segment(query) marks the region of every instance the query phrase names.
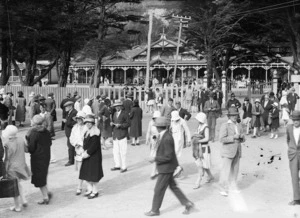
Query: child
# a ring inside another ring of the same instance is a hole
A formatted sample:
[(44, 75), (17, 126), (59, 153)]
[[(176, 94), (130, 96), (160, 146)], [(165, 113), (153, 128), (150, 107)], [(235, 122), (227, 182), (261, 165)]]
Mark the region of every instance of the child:
[(284, 127), (286, 127), (288, 123), (289, 119), (290, 112), (288, 108), (288, 106), (286, 103), (282, 105), (282, 117), (281, 117), (284, 122)]
[(260, 101), (261, 100), (257, 99), (256, 98), (254, 107), (252, 107), (252, 120), (254, 129), (253, 130), (253, 134), (252, 138), (257, 138), (255, 137), (260, 136), (259, 129), (260, 131), (261, 123), (261, 117), (263, 113), (264, 110), (263, 109), (261, 105), (260, 106)]
[(279, 127), (279, 113), (278, 104), (279, 103), (275, 102), (272, 104), (273, 108), (270, 112), (271, 113), (271, 117), (270, 115), (272, 121), (271, 124), (271, 133), (270, 138), (276, 138), (274, 139), (278, 138), (278, 135), (277, 130)]

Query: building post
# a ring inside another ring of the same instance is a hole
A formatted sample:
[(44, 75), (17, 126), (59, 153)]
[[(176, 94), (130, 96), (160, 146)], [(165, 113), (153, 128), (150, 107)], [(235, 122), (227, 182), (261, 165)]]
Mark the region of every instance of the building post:
[(153, 18), (153, 12), (150, 12), (149, 19), (149, 23), (148, 40), (147, 57), (147, 65), (146, 74), (145, 83), (147, 89), (149, 87), (150, 77), (150, 67), (151, 51), (151, 38), (152, 34)]
[(278, 76), (277, 78), (278, 74), (277, 76), (277, 70), (274, 70), (273, 75), (273, 81), (272, 90), (276, 96), (277, 93), (278, 87)]
[[(297, 74), (300, 73), (296, 70), (295, 70), (293, 75), (291, 75), (291, 81), (294, 85), (295, 91), (299, 96), (300, 93), (300, 85), (299, 87), (300, 79), (300, 75)], [(300, 103), (298, 99), (296, 106), (295, 105), (295, 110), (300, 110)]]
[(126, 76), (127, 72), (127, 68), (122, 69), (124, 70), (124, 84), (126, 84), (127, 79), (126, 81), (127, 74)]
[(208, 88), (208, 84), (207, 71), (204, 71), (203, 84), (203, 86), (207, 89)]
[(222, 105), (225, 106), (227, 99), (225, 99), (225, 95), (227, 98), (227, 88), (226, 75), (226, 71), (222, 71), (222, 86), (223, 98)]

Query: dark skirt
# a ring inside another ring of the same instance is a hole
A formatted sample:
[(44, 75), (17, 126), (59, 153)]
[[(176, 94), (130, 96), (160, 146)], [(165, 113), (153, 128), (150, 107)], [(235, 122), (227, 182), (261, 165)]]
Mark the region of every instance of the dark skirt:
[(80, 180), (84, 180), (90, 182), (99, 182), (100, 180), (103, 176), (102, 161), (102, 156), (100, 148), (99, 150), (92, 155), (88, 158), (87, 159), (83, 159), (82, 164), (80, 171), (79, 178)]
[(257, 117), (256, 115), (256, 118), (254, 122), (253, 127), (255, 127), (260, 128), (261, 126), (261, 118), (259, 114)]
[(47, 186), (47, 179), (48, 171), (50, 160), (50, 156), (48, 157), (31, 157), (31, 166), (32, 176), (31, 183), (36, 187), (44, 187), (46, 184)]
[(279, 118), (276, 118), (272, 119), (272, 122), (270, 127), (271, 129), (275, 129), (279, 128)]

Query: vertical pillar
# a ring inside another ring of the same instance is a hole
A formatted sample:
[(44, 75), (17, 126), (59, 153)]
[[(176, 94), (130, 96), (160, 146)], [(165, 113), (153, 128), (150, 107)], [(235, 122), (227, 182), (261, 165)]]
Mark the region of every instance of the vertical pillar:
[(183, 75), (184, 71), (183, 68), (179, 70), (181, 70), (181, 86), (183, 89), (184, 85), (183, 80)]
[(248, 69), (248, 81), (251, 81), (251, 67), (246, 68)]
[(111, 79), (110, 83), (113, 84), (113, 75), (114, 69), (112, 69), (111, 72)]
[(270, 68), (266, 67), (265, 68), (265, 72), (266, 70), (265, 75), (265, 80), (267, 86), (268, 80), (268, 69)]
[(127, 80), (126, 76), (127, 78), (126, 72), (127, 74), (127, 68), (122, 69), (124, 70), (124, 84), (126, 84), (126, 80), (127, 82), (126, 78)]
[[(300, 89), (299, 82), (300, 82), (298, 78), (297, 77), (299, 76), (298, 73), (300, 73), (296, 70), (295, 69), (294, 74), (293, 76), (292, 77), (292, 81), (294, 85), (295, 91), (299, 96), (300, 93)], [(300, 105), (299, 100), (298, 100), (295, 107), (295, 110), (300, 110)], [(294, 76), (294, 80), (293, 77)], [(295, 75), (297, 76), (295, 76), (294, 75)], [(296, 77), (296, 80), (295, 78)]]
[(289, 84), (290, 80), (290, 66), (287, 66), (288, 74), (288, 81), (287, 81)]
[(169, 68), (165, 69), (167, 70), (167, 78), (166, 79), (170, 78), (169, 77), (169, 73), (170, 69)]
[(277, 70), (274, 70), (273, 75), (273, 81), (272, 90), (276, 96), (277, 93), (278, 85), (278, 83)]
[(227, 86), (226, 79), (226, 71), (222, 71), (222, 88), (223, 96), (224, 96), (223, 98), (222, 105), (225, 106), (227, 99), (225, 99), (225, 96), (227, 96), (227, 88), (226, 84)]
[[(86, 84), (88, 84), (88, 75), (87, 70), (85, 70), (86, 78)], [(70, 81), (71, 83), (71, 74), (69, 74)]]
[(231, 81), (232, 83), (234, 78), (233, 77), (234, 67), (231, 67)]
[(208, 88), (208, 84), (207, 71), (204, 71), (203, 84), (204, 87), (207, 88)]

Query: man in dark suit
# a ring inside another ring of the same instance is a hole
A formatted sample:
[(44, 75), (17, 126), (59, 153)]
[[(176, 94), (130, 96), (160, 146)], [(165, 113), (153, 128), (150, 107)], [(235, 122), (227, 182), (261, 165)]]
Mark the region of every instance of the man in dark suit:
[(295, 109), (295, 107), (297, 103), (297, 101), (299, 98), (298, 94), (295, 93), (295, 88), (293, 87), (292, 86), (291, 91), (287, 96), (287, 99), (290, 112), (294, 111)]
[(238, 99), (235, 98), (235, 94), (233, 93), (231, 93), (231, 97), (227, 102), (226, 108), (227, 110), (234, 105), (235, 105), (235, 107), (239, 109), (241, 106), (241, 104)]
[(204, 111), (204, 107), (207, 100), (209, 100), (209, 93), (205, 88), (205, 87), (200, 88), (202, 89), (201, 93), (200, 94), (201, 97), (202, 111)]
[(61, 130), (64, 130), (64, 128), (66, 120), (65, 121), (67, 114), (66, 110), (65, 112), (64, 104), (72, 99), (69, 98), (71, 97), (71, 93), (68, 93), (66, 97), (66, 98), (61, 101), (60, 107), (62, 110), (62, 123)]
[(222, 108), (223, 98), (224, 96), (222, 91), (220, 87), (218, 87), (217, 89), (216, 87), (215, 95), (215, 99), (218, 103), (220, 108), (219, 112), (221, 116), (222, 114)]
[(206, 101), (204, 108), (204, 113), (208, 114), (207, 115), (207, 122), (209, 129), (209, 133), (210, 139), (213, 143), (214, 142), (215, 136), (215, 132), (216, 120), (219, 115), (219, 109), (220, 109), (219, 105), (217, 101), (213, 99), (214, 95), (214, 93), (210, 93), (209, 95), (209, 99), (210, 100)]
[(288, 125), (286, 131), (287, 135), (288, 153), (289, 165), (291, 173), (293, 192), (293, 201), (290, 202), (289, 205), (300, 205), (300, 188), (299, 183), (300, 161), (300, 152), (299, 154), (300, 146), (300, 111), (295, 110), (292, 114), (292, 116), (293, 124)]
[(68, 150), (69, 160), (65, 165), (65, 166), (69, 166), (74, 164), (75, 151), (75, 147), (71, 145), (69, 137), (70, 137), (73, 126), (77, 123), (76, 122), (74, 119), (74, 118), (77, 114), (77, 110), (74, 109), (74, 102), (72, 101), (68, 101), (63, 105), (67, 114), (66, 116), (66, 120), (64, 128), (65, 128), (65, 134), (67, 138), (67, 142)]
[(156, 156), (154, 159), (150, 159), (150, 162), (156, 162), (158, 174), (156, 185), (154, 191), (154, 195), (152, 203), (152, 210), (144, 214), (147, 216), (157, 216), (161, 214), (159, 210), (162, 204), (163, 199), (168, 185), (172, 191), (178, 199), (182, 205), (186, 206), (183, 214), (189, 214), (194, 205), (191, 201), (190, 202), (178, 187), (173, 177), (173, 174), (178, 165), (178, 163), (175, 152), (174, 144), (174, 140), (171, 134), (167, 129), (167, 126), (169, 126), (169, 120), (164, 117), (160, 117), (156, 119), (155, 124), (159, 133), (157, 140), (158, 146)]
[(129, 114), (123, 110), (123, 104), (121, 101), (117, 101), (112, 107), (116, 108), (116, 112), (114, 113), (111, 125), (113, 129), (113, 153), (115, 165), (115, 167), (111, 168), (111, 171), (122, 170), (119, 172), (123, 173), (127, 171), (126, 160), (127, 147), (127, 143), (128, 129), (130, 125)]
[(185, 119), (187, 121), (191, 118), (191, 114), (185, 109), (181, 107), (181, 102), (177, 101), (175, 104), (175, 106), (178, 112), (179, 112), (179, 116), (183, 119)]

